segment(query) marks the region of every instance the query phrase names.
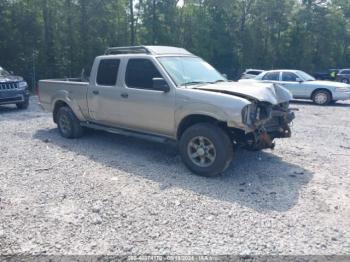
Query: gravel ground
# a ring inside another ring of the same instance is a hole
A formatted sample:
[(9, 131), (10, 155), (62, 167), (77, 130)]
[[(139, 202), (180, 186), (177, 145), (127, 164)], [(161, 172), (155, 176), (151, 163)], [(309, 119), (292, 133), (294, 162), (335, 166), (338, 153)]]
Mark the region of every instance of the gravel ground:
[(350, 254), (350, 177), (349, 171), (350, 149), (350, 102), (327, 107), (315, 106), (308, 102), (293, 103), (293, 107), (300, 109), (293, 127), (293, 139), (277, 140), (276, 151), (251, 152), (237, 151), (235, 160), (229, 170), (221, 177), (209, 179), (191, 175), (184, 166), (174, 147), (101, 132), (90, 132), (80, 140), (68, 140), (61, 138), (49, 114), (44, 112), (38, 107), (36, 98), (32, 98), (32, 103), (28, 111), (18, 111), (13, 107), (0, 107), (0, 254), (136, 254), (173, 255), (208, 254), (212, 255), (233, 254), (249, 255), (268, 254), (290, 255), (331, 254)]

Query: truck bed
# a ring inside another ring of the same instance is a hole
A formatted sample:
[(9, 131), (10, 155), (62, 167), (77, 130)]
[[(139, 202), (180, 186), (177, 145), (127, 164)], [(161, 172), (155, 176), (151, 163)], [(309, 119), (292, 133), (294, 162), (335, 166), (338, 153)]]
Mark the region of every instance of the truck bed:
[(64, 101), (71, 101), (72, 104), (70, 106), (75, 109), (77, 109), (82, 112), (87, 110), (87, 103), (86, 96), (89, 84), (89, 83), (77, 78), (66, 78), (62, 79), (57, 79), (43, 80), (39, 81), (39, 87), (38, 92), (41, 104), (44, 109), (49, 111), (53, 111), (53, 106), (57, 100), (61, 99)]
[(81, 78), (63, 78), (59, 79), (54, 79), (44, 80), (42, 81), (47, 81), (62, 82), (73, 82), (84, 83), (88, 83), (88, 81), (84, 80)]

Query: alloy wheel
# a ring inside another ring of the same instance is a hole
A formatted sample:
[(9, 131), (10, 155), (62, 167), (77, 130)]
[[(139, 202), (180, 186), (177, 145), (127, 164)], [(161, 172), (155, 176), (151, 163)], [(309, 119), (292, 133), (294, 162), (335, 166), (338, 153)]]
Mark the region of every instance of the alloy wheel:
[(70, 121), (67, 115), (63, 114), (62, 114), (59, 119), (59, 126), (61, 130), (64, 134), (69, 134), (71, 131), (71, 126)]
[(315, 102), (320, 105), (326, 104), (328, 100), (328, 97), (326, 93), (319, 93), (317, 94), (316, 94), (315, 98)]
[(197, 136), (199, 137), (194, 137), (188, 144), (187, 152), (190, 159), (194, 164), (200, 167), (208, 167), (210, 166), (215, 162), (216, 158), (216, 150), (215, 146), (210, 139), (207, 138), (202, 136)]

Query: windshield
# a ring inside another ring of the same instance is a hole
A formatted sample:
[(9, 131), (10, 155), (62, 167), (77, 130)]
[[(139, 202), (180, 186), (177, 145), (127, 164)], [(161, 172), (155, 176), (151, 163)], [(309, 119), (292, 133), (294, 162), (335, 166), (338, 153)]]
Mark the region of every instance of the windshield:
[(10, 75), (10, 73), (5, 70), (4, 69), (0, 67), (0, 77), (6, 77)]
[(209, 64), (200, 58), (196, 57), (161, 57), (158, 58), (160, 62), (171, 77), (178, 86), (192, 85), (196, 84), (207, 83), (214, 83), (222, 81), (228, 81)]
[(302, 71), (297, 71), (298, 75), (305, 81), (315, 81), (315, 78), (308, 74)]

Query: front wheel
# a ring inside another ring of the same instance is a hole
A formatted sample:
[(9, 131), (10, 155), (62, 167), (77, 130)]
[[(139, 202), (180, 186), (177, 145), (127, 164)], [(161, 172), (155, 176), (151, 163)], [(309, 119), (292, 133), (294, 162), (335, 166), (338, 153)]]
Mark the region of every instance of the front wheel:
[(18, 103), (16, 105), (18, 109), (23, 110), (27, 109), (29, 106), (29, 98), (26, 98), (24, 102)]
[(313, 95), (312, 99), (315, 104), (320, 105), (327, 105), (331, 103), (332, 99), (332, 97), (329, 91), (323, 90), (317, 90)]
[(207, 123), (201, 123), (190, 127), (185, 131), (180, 140), (180, 153), (184, 163), (190, 170), (196, 174), (209, 177), (218, 175), (224, 172), (229, 166), (233, 158), (233, 144), (226, 132), (217, 126)]

